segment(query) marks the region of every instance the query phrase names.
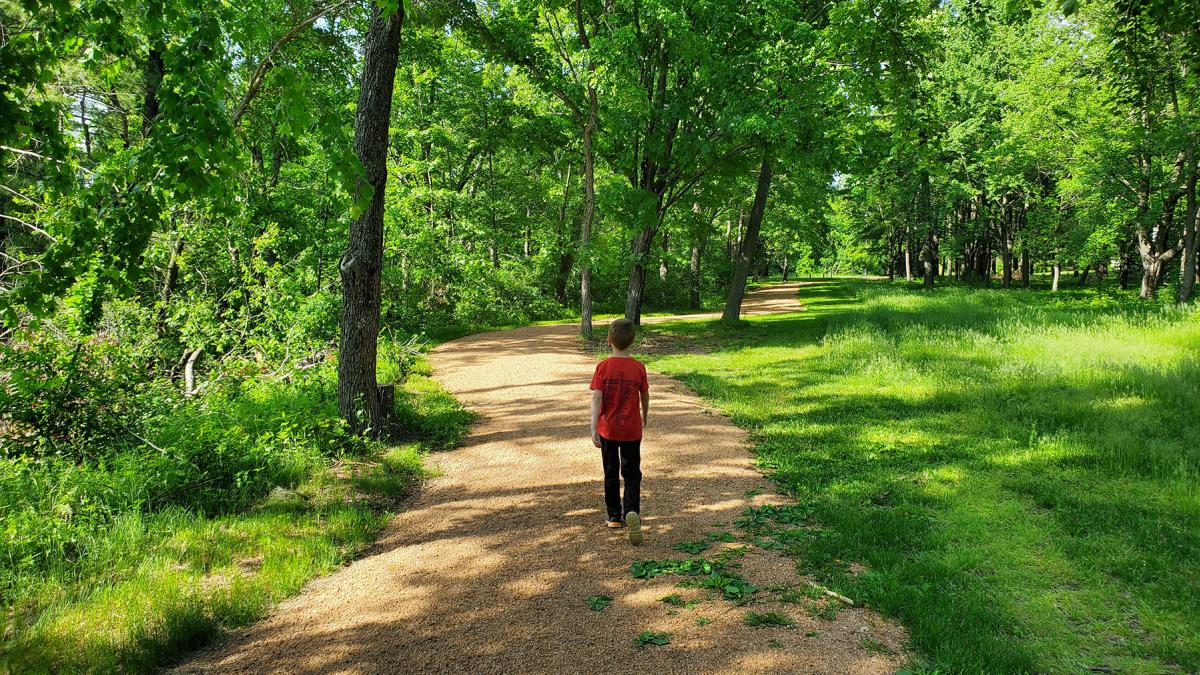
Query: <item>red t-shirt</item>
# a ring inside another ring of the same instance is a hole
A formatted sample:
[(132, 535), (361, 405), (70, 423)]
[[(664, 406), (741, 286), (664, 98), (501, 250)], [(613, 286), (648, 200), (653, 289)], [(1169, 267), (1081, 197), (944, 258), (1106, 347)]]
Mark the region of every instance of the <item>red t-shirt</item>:
[(597, 365), (589, 388), (603, 392), (603, 401), (597, 427), (598, 434), (607, 440), (622, 441), (633, 441), (642, 439), (642, 422), (640, 410), (640, 392), (648, 392), (648, 380), (645, 366), (631, 357), (609, 357)]

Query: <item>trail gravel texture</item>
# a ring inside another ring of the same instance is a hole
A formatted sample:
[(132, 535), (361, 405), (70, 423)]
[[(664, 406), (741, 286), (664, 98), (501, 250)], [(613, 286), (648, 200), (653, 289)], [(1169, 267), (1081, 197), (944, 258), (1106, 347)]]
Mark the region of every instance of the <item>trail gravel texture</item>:
[[(231, 635), (178, 668), (177, 672), (404, 673), (699, 673), (712, 672), (891, 673), (903, 664), (904, 630), (861, 607), (848, 608), (832, 599), (779, 603), (779, 594), (760, 590), (752, 605), (740, 606), (702, 589), (677, 587), (680, 577), (632, 578), (630, 565), (640, 559), (686, 559), (671, 545), (717, 532), (739, 533), (733, 523), (748, 506), (784, 503), (753, 464), (744, 433), (671, 378), (650, 373), (651, 413), (642, 449), (644, 545), (631, 547), (623, 531), (605, 529), (601, 460), (588, 435), (589, 383), (596, 361), (579, 342), (574, 325), (532, 327), (474, 335), (441, 345), (431, 353), (436, 379), (480, 417), (461, 448), (433, 457), (440, 471), (405, 512), (398, 514), (369, 553), (333, 574), (310, 582), (301, 594), (280, 604), (266, 620)], [(774, 552), (753, 548), (730, 564), (732, 570), (758, 586), (806, 585), (792, 561)], [(746, 314), (799, 311), (798, 284), (771, 286), (748, 295)], [(746, 611), (787, 613), (798, 624), (793, 628), (755, 628), (745, 624)], [(635, 647), (635, 637), (644, 631), (669, 632), (669, 645)], [(614, 599), (603, 611), (592, 611), (585, 599), (603, 595)], [(832, 619), (818, 617), (827, 602), (840, 609)], [(674, 592), (685, 603), (678, 608), (660, 600)]]

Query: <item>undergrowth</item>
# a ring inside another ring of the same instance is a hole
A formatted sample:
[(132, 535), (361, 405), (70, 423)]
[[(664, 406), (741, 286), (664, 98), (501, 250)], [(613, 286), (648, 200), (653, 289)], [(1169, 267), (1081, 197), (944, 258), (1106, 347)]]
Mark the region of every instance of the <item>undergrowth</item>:
[[(431, 379), (420, 361), (406, 366), (407, 380), (398, 388), (396, 416), (405, 434), (390, 444), (362, 441), (346, 434), (337, 415), (332, 362), (283, 382), (252, 378), (224, 383), (202, 396), (159, 407), (103, 449), (80, 452), (7, 452), (0, 460), (0, 519), (5, 545), (0, 558), (0, 586), (6, 618), (0, 657), (0, 671), (150, 671), (205, 643), (222, 630), (251, 623), (314, 576), (327, 573), (369, 545), (395, 509), (427, 475), (422, 456), (457, 445), (472, 417)], [(384, 363), (381, 375), (397, 366)]]

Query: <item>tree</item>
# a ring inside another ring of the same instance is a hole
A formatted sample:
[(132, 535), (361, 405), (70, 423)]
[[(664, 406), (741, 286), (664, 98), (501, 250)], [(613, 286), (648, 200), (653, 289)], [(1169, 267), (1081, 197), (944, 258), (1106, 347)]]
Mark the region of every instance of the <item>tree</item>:
[(374, 5), (364, 44), (364, 60), (355, 125), (355, 150), (364, 171), (357, 185), (355, 199), (361, 211), (351, 225), (348, 244), (339, 266), (343, 287), (343, 302), (338, 362), (338, 410), (353, 431), (378, 435), (385, 432), (391, 401), (377, 383), (377, 352), (379, 331), (381, 271), (383, 260), (385, 191), (388, 177), (387, 155), (393, 93), (404, 13), (402, 5)]

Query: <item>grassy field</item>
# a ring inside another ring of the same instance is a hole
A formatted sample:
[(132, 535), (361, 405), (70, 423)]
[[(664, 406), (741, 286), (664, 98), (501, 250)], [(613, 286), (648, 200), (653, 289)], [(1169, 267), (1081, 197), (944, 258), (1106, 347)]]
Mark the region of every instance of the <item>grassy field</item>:
[(786, 492), (812, 508), (818, 531), (790, 548), (800, 567), (833, 588), (904, 622), (922, 670), (946, 672), (1197, 672), (1200, 662), (1200, 316), (1093, 290), (1062, 292), (944, 288), (929, 292), (883, 283), (820, 280), (800, 293), (807, 312), (753, 318), (735, 329), (704, 321), (655, 326), (648, 335), (651, 367), (679, 378), (752, 432), (760, 462)]
[[(275, 452), (300, 454), (294, 476), (246, 508), (236, 506), (219, 513), (175, 506), (164, 508), (113, 508), (115, 514), (96, 523), (69, 528), (66, 553), (27, 572), (8, 555), (0, 556), (4, 566), (6, 624), (0, 647), (0, 672), (150, 672), (200, 646), (224, 629), (246, 625), (262, 617), (275, 602), (298, 592), (310, 578), (330, 572), (367, 547), (426, 474), (423, 455), (456, 446), (473, 418), (429, 377), (428, 366), (421, 362), (398, 393), (397, 415), (412, 439), (399, 445), (368, 444), (354, 452), (330, 453), (329, 449), (284, 444), (285, 430), (261, 430), (259, 438), (280, 440)], [(47, 517), (70, 524), (81, 498), (63, 491), (84, 480), (112, 482), (113, 466), (83, 467), (69, 477), (53, 476), (33, 465), (25, 469), (10, 461), (0, 473), (0, 524), (10, 541)], [(244, 404), (262, 415), (279, 402), (249, 398)], [(301, 410), (301, 414), (332, 417), (331, 403), (322, 408)], [(238, 425), (247, 421), (228, 416), (221, 424)], [(26, 503), (38, 494), (39, 503)]]

